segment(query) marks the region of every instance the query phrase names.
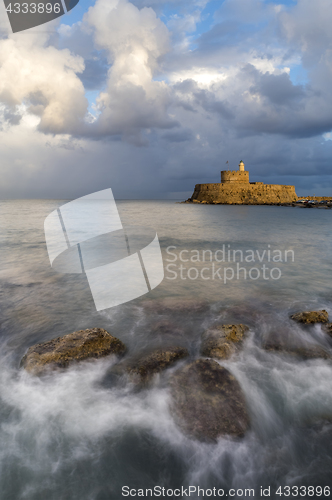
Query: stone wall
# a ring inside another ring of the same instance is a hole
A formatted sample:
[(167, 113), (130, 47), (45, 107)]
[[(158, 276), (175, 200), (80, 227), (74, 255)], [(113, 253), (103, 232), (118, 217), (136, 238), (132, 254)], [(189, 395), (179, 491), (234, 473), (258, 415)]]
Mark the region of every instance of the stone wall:
[(200, 202), (230, 204), (263, 204), (290, 203), (298, 199), (294, 186), (278, 185), (258, 183), (243, 184), (239, 183), (216, 183), (212, 184), (197, 184), (190, 201), (196, 200)]
[(236, 170), (238, 171), (221, 171), (221, 182), (224, 183), (235, 183), (233, 182), (240, 183), (244, 183), (248, 184), (249, 182), (249, 171), (242, 171)]

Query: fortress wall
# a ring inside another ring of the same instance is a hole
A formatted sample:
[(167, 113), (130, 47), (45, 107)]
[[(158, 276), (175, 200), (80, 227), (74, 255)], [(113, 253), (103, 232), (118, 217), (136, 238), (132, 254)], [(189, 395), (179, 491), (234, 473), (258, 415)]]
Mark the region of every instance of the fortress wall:
[(294, 186), (277, 185), (260, 183), (243, 185), (242, 183), (216, 183), (212, 184), (197, 184), (190, 200), (205, 201), (209, 203), (236, 204), (261, 204), (284, 203), (290, 203), (297, 200), (297, 197)]

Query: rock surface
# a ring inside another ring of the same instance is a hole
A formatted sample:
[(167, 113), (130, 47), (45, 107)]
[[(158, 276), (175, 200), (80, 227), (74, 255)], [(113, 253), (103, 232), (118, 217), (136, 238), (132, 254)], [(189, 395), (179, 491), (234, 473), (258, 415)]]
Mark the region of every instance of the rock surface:
[(300, 323), (308, 324), (321, 323), (327, 323), (328, 321), (328, 314), (326, 310), (322, 310), (318, 311), (309, 311), (301, 312), (294, 314), (290, 316), (291, 318), (292, 319)]
[(315, 359), (319, 358), (326, 359), (331, 359), (331, 354), (321, 346), (315, 345), (297, 337), (293, 337), (285, 333), (277, 332), (271, 332), (263, 345), (264, 350), (297, 356), (303, 359)]
[(249, 429), (250, 422), (243, 393), (239, 384), (233, 375), (226, 369), (213, 360), (198, 359), (176, 372), (171, 381), (172, 405), (172, 411), (180, 428), (191, 437), (204, 441), (214, 441), (219, 437), (225, 435), (240, 437)]
[(323, 331), (329, 335), (331, 338), (332, 336), (332, 323), (330, 323), (322, 325)]
[(175, 322), (169, 321), (166, 318), (165, 320), (161, 320), (156, 322), (151, 325), (149, 333), (153, 336), (155, 337), (160, 336), (160, 337), (169, 336), (179, 337), (184, 335), (184, 329), (178, 326)]
[(202, 300), (198, 299), (165, 298), (160, 300), (147, 300), (142, 304), (145, 309), (149, 312), (154, 312), (158, 314), (179, 314), (198, 313), (202, 313), (208, 311), (210, 307), (208, 303)]
[(125, 345), (118, 339), (109, 334), (107, 331), (101, 328), (92, 328), (94, 329), (81, 330), (49, 341), (44, 343), (31, 346), (21, 361), (21, 366), (25, 368), (28, 372), (35, 374), (40, 374), (47, 369), (66, 368), (70, 363), (84, 360), (90, 358), (100, 358), (111, 354), (122, 355), (126, 349)]
[(249, 329), (246, 325), (239, 324), (237, 325), (217, 325), (207, 330), (202, 337), (201, 354), (208, 357), (220, 359), (226, 359), (236, 352), (241, 344), (245, 335)]
[(172, 365), (179, 360), (189, 356), (188, 350), (183, 347), (169, 347), (165, 349), (157, 349), (133, 362), (127, 367), (126, 371), (133, 377), (138, 377), (142, 380), (148, 380), (153, 375), (164, 370)]

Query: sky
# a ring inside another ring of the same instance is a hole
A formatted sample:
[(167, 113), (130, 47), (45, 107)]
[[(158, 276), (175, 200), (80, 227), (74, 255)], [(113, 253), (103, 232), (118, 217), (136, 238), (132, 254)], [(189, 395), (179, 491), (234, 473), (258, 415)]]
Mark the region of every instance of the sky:
[(220, 182), (220, 170), (237, 168), (242, 159), (250, 173), (250, 181), (294, 185), (298, 195), (332, 195), (331, 176), (332, 144), (332, 0), (111, 0), (81, 0), (70, 13), (40, 27), (13, 34), (2, 1), (0, 7), (0, 198), (43, 198), (70, 199), (111, 187), (117, 199), (185, 199), (192, 195), (195, 183)]

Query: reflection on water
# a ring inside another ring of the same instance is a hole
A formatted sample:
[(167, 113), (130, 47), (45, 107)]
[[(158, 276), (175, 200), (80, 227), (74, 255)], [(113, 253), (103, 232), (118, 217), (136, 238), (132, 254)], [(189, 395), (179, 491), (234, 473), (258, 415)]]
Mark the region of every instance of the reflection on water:
[[(306, 329), (289, 321), (289, 313), (303, 309), (326, 309), (332, 315), (330, 284), (332, 269), (331, 232), (331, 211), (276, 207), (189, 206), (165, 202), (117, 202), (123, 224), (148, 226), (157, 229), (166, 265), (170, 256), (165, 249), (171, 246), (178, 257), (182, 250), (215, 251), (228, 244), (233, 249), (261, 251), (268, 248), (294, 251), (295, 261), (279, 263), (283, 274), (279, 280), (218, 280), (168, 278), (173, 276), (167, 272), (165, 281), (150, 294), (124, 305), (97, 313), (85, 275), (57, 274), (50, 268), (43, 233), (44, 218), (61, 203), (54, 201), (9, 201), (0, 203), (1, 232), (0, 295), (1, 358), (0, 373), (1, 422), (0, 481), (1, 499), (114, 500), (121, 498), (121, 487), (148, 488), (157, 485), (173, 488), (194, 484), (204, 488), (256, 488), (271, 486), (274, 490), (281, 485), (331, 486), (332, 447), (332, 366), (330, 361), (318, 359), (303, 361), (295, 357), (263, 351), (262, 344), (271, 332), (280, 331), (319, 346), (332, 353), (332, 344), (319, 325)], [(250, 335), (239, 355), (223, 363), (238, 379), (245, 393), (252, 423), (250, 432), (241, 440), (223, 438), (215, 445), (201, 443), (188, 439), (175, 425), (169, 411), (169, 393), (167, 381), (174, 368), (157, 377), (151, 386), (139, 391), (109, 373), (115, 359), (104, 359), (79, 365), (57, 375), (37, 379), (18, 369), (19, 360), (29, 346), (82, 328), (103, 327), (126, 343), (129, 357), (154, 346), (177, 343), (188, 348), (193, 358), (198, 356), (201, 332), (217, 322), (227, 323), (242, 322), (250, 326)], [(181, 262), (179, 256), (176, 265), (200, 270), (212, 262)]]

